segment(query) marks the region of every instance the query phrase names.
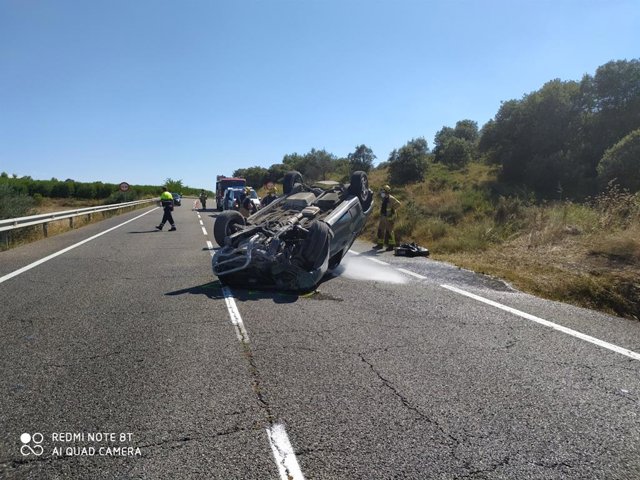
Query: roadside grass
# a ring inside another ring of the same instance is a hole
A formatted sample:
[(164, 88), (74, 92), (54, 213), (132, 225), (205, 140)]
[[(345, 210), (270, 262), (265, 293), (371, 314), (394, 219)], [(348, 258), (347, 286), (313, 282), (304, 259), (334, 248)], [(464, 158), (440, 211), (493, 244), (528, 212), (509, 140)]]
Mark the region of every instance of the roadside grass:
[[(431, 165), (424, 181), (391, 191), (403, 204), (396, 223), (398, 242), (414, 241), (431, 249), (432, 258), (503, 279), (518, 289), (544, 297), (635, 319), (640, 319), (640, 194), (631, 194), (612, 188), (602, 195), (583, 203), (564, 201), (538, 203), (528, 198), (498, 195), (496, 187), (496, 171), (494, 167), (477, 163), (462, 170), (450, 171), (442, 165)], [(386, 170), (374, 170), (369, 177), (375, 192), (386, 182)], [(364, 235), (374, 241), (379, 216), (376, 208)]]

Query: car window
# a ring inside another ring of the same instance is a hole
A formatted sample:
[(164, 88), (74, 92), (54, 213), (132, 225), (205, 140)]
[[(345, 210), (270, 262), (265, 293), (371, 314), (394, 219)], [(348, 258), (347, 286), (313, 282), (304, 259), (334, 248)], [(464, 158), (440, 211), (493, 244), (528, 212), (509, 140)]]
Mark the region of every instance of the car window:
[(344, 225), (349, 223), (351, 220), (351, 215), (350, 211), (348, 211), (340, 217), (334, 225), (334, 228), (338, 228)]

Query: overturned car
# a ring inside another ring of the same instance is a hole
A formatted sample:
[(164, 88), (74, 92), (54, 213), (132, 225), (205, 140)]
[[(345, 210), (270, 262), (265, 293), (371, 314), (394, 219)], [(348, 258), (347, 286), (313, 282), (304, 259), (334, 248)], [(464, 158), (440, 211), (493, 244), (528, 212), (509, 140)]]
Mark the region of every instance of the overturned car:
[(349, 184), (344, 185), (337, 182), (319, 182), (311, 186), (304, 184), (301, 173), (293, 171), (285, 175), (283, 185), (284, 195), (246, 219), (238, 211), (225, 211), (216, 218), (213, 231), (215, 240), (220, 246), (212, 260), (213, 272), (224, 284), (249, 288), (270, 288), (293, 291), (310, 291), (318, 284), (326, 272), (336, 268), (364, 227), (373, 205), (373, 194), (369, 187), (366, 173), (361, 171), (352, 173)]

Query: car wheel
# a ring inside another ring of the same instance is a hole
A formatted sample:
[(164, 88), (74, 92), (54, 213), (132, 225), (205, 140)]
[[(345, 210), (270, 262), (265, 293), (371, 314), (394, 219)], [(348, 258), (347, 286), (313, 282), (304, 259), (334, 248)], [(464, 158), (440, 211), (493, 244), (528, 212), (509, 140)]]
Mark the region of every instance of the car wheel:
[(223, 212), (216, 218), (213, 229), (214, 238), (219, 246), (224, 246), (225, 238), (235, 232), (234, 225), (245, 225), (245, 219), (238, 211), (228, 210)]
[(319, 221), (315, 221), (310, 224), (308, 235), (303, 244), (300, 254), (306, 266), (309, 270), (320, 268), (324, 262), (329, 252), (329, 245), (331, 232), (329, 227), (325, 222)]
[(296, 184), (303, 184), (303, 178), (300, 172), (296, 171), (290, 171), (285, 174), (283, 182), (283, 191), (284, 195), (288, 195), (292, 193)]
[(356, 171), (351, 175), (349, 189), (349, 193), (353, 195), (358, 197), (362, 205), (364, 205), (368, 203), (370, 199), (371, 195), (368, 182), (368, 177), (366, 173), (362, 171)]

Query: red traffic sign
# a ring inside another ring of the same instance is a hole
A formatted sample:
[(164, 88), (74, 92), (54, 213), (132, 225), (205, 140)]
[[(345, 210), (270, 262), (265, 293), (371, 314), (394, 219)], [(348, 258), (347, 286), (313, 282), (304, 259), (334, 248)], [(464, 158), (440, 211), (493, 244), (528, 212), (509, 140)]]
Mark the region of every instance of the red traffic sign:
[(124, 192), (128, 191), (130, 187), (128, 183), (126, 182), (121, 182), (119, 186), (119, 190), (122, 192)]

